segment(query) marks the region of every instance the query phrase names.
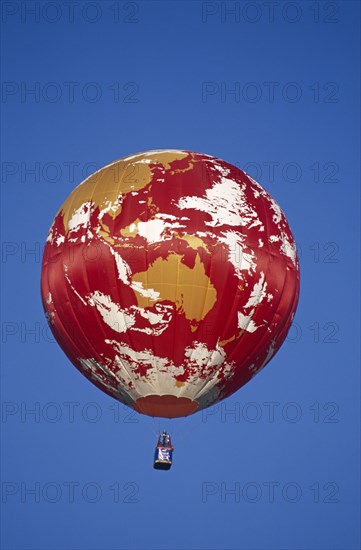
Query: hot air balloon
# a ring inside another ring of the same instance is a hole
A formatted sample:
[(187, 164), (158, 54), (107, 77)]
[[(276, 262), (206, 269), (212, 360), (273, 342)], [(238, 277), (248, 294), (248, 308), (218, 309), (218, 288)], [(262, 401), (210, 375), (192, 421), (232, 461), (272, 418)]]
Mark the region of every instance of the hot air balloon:
[(222, 400), (243, 386), (270, 361), (286, 337), (296, 309), (299, 291), (299, 269), (295, 243), (285, 216), (276, 202), (259, 184), (237, 167), (208, 155), (179, 150), (158, 150), (132, 155), (107, 165), (88, 178), (71, 193), (55, 216), (44, 250), (41, 287), (44, 309), (55, 338), (76, 368), (104, 392), (142, 414), (169, 418), (187, 416)]

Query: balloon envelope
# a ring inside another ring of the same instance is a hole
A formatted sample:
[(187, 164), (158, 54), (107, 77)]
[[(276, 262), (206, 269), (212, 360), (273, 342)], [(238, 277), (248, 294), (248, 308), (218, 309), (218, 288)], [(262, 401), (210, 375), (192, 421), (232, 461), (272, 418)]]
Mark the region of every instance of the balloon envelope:
[(286, 219), (279, 206), (261, 186), (238, 168), (211, 156), (179, 150), (164, 150), (141, 153), (121, 159), (99, 170), (74, 190), (57, 213), (48, 236), (42, 265), (42, 298), (47, 317), (57, 341), (77, 368), (103, 391), (141, 413), (169, 418), (188, 415), (217, 402), (239, 389), (267, 364), (285, 339), (296, 309), (299, 290), (299, 271), (295, 243)]

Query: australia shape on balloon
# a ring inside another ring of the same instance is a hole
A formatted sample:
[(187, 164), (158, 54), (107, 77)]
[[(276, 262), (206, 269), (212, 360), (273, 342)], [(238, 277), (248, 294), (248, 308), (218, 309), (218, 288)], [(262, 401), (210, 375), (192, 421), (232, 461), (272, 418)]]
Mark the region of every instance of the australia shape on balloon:
[(44, 252), (41, 283), (42, 299), (47, 318), (57, 342), (80, 372), (107, 394), (143, 414), (169, 418), (187, 416), (220, 401), (237, 391), (267, 364), (281, 346), (293, 320), (299, 296), (299, 267), (295, 243), (286, 218), (278, 204), (255, 180), (233, 165), (208, 155), (179, 150), (156, 150), (128, 156), (104, 167), (81, 183), (64, 202), (51, 225)]

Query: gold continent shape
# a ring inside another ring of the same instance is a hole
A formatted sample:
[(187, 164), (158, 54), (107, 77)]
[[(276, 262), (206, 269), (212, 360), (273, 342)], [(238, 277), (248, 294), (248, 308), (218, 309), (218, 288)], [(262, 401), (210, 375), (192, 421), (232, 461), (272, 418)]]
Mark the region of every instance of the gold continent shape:
[[(97, 207), (101, 210), (112, 205), (118, 206), (108, 212), (114, 218), (120, 213), (121, 209), (120, 196), (143, 188), (152, 181), (152, 172), (149, 166), (150, 163), (161, 164), (165, 170), (169, 170), (171, 162), (185, 158), (189, 153), (182, 151), (173, 150), (175, 151), (155, 151), (148, 154), (142, 153), (121, 159), (101, 169), (89, 177), (72, 192), (63, 204), (60, 210), (63, 214), (64, 225), (66, 233), (68, 230), (68, 223), (75, 211), (79, 209), (83, 204), (91, 200), (95, 208)], [(190, 164), (193, 159), (191, 155)]]
[(148, 289), (152, 289), (159, 293), (159, 297), (153, 300), (136, 292), (137, 300), (139, 307), (146, 307), (152, 305), (152, 302), (157, 302), (166, 300), (175, 303), (179, 312), (183, 313), (188, 320), (192, 322), (200, 322), (213, 307), (217, 299), (217, 293), (215, 288), (206, 274), (202, 262), (197, 254), (195, 264), (191, 269), (182, 262), (182, 256), (178, 254), (171, 254), (165, 259), (158, 257), (146, 271), (135, 273), (131, 282), (141, 283), (143, 288)]

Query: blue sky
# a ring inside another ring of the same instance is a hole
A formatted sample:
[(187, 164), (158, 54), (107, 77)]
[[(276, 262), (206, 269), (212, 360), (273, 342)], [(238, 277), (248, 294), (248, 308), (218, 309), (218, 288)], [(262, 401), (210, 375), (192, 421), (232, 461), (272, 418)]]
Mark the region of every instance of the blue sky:
[[(244, 550), (357, 550), (360, 546), (360, 479), (359, 270), (360, 106), (359, 63), (360, 5), (356, 2), (266, 2), (61, 2), (3, 2), (2, 175), (2, 548), (6, 550), (151, 550), (155, 549)], [(54, 215), (71, 190), (92, 171), (125, 155), (157, 148), (180, 148), (214, 155), (248, 170), (274, 197), (286, 213), (299, 247), (301, 266), (301, 294), (295, 322), (279, 354), (248, 385), (219, 406), (185, 419), (164, 422), (137, 415), (98, 390), (77, 372), (53, 340), (42, 312), (39, 289), (41, 250)], [(170, 472), (152, 471), (152, 458), (156, 432), (165, 427), (173, 433), (175, 446), (174, 465)]]

